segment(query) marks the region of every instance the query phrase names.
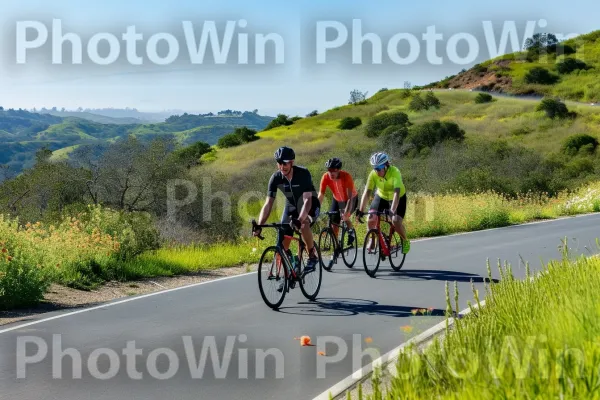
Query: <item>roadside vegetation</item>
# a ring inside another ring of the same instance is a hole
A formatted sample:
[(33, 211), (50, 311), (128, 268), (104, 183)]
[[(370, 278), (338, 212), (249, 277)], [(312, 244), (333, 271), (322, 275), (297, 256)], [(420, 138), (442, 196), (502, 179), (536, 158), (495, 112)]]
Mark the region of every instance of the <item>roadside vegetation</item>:
[[(489, 278), (484, 293), (473, 290), (473, 300), (469, 302), (472, 311), (463, 317), (456, 318), (452, 327), (446, 330), (444, 337), (422, 351), (417, 351), (414, 346), (404, 350), (393, 367), (395, 373), (388, 384), (382, 384), (381, 371), (376, 371), (372, 381), (373, 394), (357, 396), (360, 400), (407, 399), (485, 399), (508, 398), (595, 398), (600, 384), (598, 373), (600, 366), (600, 344), (597, 339), (597, 333), (600, 328), (600, 315), (597, 308), (600, 283), (600, 258), (583, 256), (576, 259), (568, 255), (568, 242), (563, 243), (564, 258), (546, 265), (541, 274), (532, 276), (528, 268), (526, 280), (517, 280), (513, 275), (509, 265), (497, 265), (501, 278), (496, 284), (491, 279), (491, 268), (488, 263)], [(447, 318), (458, 316), (454, 299), (460, 295), (446, 286)], [(485, 298), (485, 306), (479, 307)]]

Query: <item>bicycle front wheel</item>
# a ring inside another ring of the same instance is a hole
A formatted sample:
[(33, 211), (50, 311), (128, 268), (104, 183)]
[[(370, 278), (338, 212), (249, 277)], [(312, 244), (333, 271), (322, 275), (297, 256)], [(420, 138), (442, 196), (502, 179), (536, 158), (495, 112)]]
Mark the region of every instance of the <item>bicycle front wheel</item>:
[(368, 231), (364, 241), (363, 248), (363, 259), (364, 267), (366, 272), (370, 277), (374, 278), (379, 267), (381, 259), (380, 254), (381, 250), (379, 240), (379, 231), (376, 229), (372, 229)]
[(320, 233), (318, 242), (318, 246), (321, 252), (320, 262), (323, 268), (328, 271), (331, 271), (333, 264), (332, 259), (333, 261), (335, 257), (336, 245), (336, 241), (332, 229), (327, 227), (322, 229)]
[(316, 265), (314, 270), (309, 272), (305, 271), (309, 256), (308, 250), (305, 248), (302, 249), (300, 258), (301, 266), (301, 271), (300, 288), (303, 294), (308, 300), (313, 301), (315, 300), (320, 290), (322, 281), (322, 265), (320, 247), (316, 242), (315, 247), (319, 261)]
[(402, 251), (403, 245), (403, 241), (401, 237), (398, 232), (394, 232), (390, 239), (388, 246), (390, 250), (390, 255), (389, 259), (392, 269), (397, 272), (400, 271), (404, 263), (406, 256)]
[[(344, 229), (342, 233), (341, 246), (342, 250), (341, 252), (343, 261), (348, 268), (353, 268), (357, 258), (358, 248), (357, 238), (355, 230), (353, 229), (348, 230)], [(349, 235), (352, 231), (354, 239), (351, 245), (347, 245)]]
[(258, 282), (261, 295), (264, 302), (272, 309), (278, 309), (283, 302), (288, 288), (288, 282), (286, 278), (286, 269), (280, 249), (276, 246), (271, 246), (264, 251), (261, 257), (258, 268)]

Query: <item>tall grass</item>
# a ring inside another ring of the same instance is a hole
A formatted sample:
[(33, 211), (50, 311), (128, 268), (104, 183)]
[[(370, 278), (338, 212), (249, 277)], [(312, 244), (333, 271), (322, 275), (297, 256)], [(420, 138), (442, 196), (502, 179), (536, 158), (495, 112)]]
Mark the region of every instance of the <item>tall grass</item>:
[[(595, 257), (574, 259), (565, 256), (562, 260), (549, 263), (541, 274), (532, 279), (528, 268), (526, 280), (515, 280), (509, 266), (497, 264), (502, 277), (499, 282), (486, 285), (486, 305), (481, 308), (471, 307), (471, 313), (458, 319), (442, 340), (437, 340), (428, 348), (421, 352), (416, 351), (414, 346), (403, 351), (397, 361), (394, 376), (387, 387), (381, 387), (378, 372), (375, 382), (374, 395), (362, 397), (366, 399), (433, 399), (560, 398), (597, 398), (600, 387), (600, 343), (597, 336), (600, 329), (600, 258)], [(457, 314), (449, 297), (447, 288), (447, 302), (448, 316)], [(474, 305), (484, 299), (473, 287)]]
[[(531, 194), (508, 200), (500, 194), (489, 192), (469, 194), (427, 195), (422, 193), (410, 197), (405, 224), (410, 239), (436, 236), (505, 226), (538, 220), (600, 211), (600, 182), (586, 186), (573, 193), (564, 192), (556, 197), (541, 196)], [(205, 246), (166, 248), (144, 254), (136, 259), (126, 263), (121, 269), (123, 276), (132, 277), (146, 277), (156, 275), (168, 275), (192, 272), (221, 267), (231, 267), (258, 262), (263, 249), (275, 243), (275, 229), (264, 229), (264, 242), (251, 237), (250, 226), (248, 222), (239, 242)], [(367, 230), (367, 224), (354, 223), (361, 246)], [(326, 217), (322, 216), (313, 228), (314, 237), (318, 240), (318, 233), (327, 223)], [(268, 222), (278, 222), (279, 214), (274, 210)], [(252, 209), (258, 214), (260, 205), (256, 204)], [(323, 209), (328, 209), (329, 203), (324, 201)], [(386, 230), (388, 225), (382, 222), (382, 227)]]

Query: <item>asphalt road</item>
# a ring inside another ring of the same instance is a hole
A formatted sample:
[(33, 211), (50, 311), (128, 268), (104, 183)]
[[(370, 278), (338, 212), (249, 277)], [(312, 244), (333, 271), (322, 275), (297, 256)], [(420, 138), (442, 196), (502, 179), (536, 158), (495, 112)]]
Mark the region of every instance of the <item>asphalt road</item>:
[[(383, 262), (376, 279), (369, 278), (359, 266), (350, 271), (340, 262), (330, 273), (325, 272), (320, 298), (314, 303), (306, 302), (298, 288), (290, 292), (279, 312), (272, 311), (262, 303), (254, 274), (231, 278), (102, 307), (77, 314), (55, 313), (40, 317), (66, 316), (20, 328), (18, 324), (0, 327), (0, 399), (95, 399), (311, 399), (372, 360), (368, 354), (383, 355), (411, 337), (442, 321), (445, 308), (445, 281), (458, 282), (461, 310), (472, 297), (470, 279), (483, 293), (483, 277), (487, 276), (486, 259), (491, 259), (494, 278), (498, 278), (497, 259), (509, 261), (517, 278), (526, 275), (520, 256), (538, 270), (545, 261), (561, 257), (558, 248), (565, 235), (576, 254), (598, 251), (594, 241), (600, 234), (600, 214), (414, 242), (402, 272), (395, 273)], [(413, 316), (411, 309), (433, 307), (432, 316)], [(316, 346), (301, 347), (296, 337), (308, 334)], [(410, 334), (402, 330), (403, 325), (412, 327)], [(73, 379), (73, 373), (81, 372), (81, 379)], [(157, 379), (160, 374), (170, 373), (164, 380)], [(216, 346), (214, 354), (209, 351), (212, 342)], [(380, 351), (368, 353), (367, 347)], [(61, 359), (61, 350), (68, 354)]]

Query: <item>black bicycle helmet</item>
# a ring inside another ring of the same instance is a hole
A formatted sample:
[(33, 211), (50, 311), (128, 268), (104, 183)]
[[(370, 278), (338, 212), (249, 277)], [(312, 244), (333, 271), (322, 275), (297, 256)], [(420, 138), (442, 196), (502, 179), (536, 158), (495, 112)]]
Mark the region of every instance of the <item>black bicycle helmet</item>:
[(282, 146), (275, 151), (274, 156), (275, 160), (279, 162), (284, 161), (286, 162), (295, 159), (295, 154), (294, 150), (288, 147), (284, 146)]
[(329, 168), (334, 169), (341, 169), (342, 167), (342, 161), (338, 158), (331, 158), (325, 163), (325, 167), (329, 169)]

